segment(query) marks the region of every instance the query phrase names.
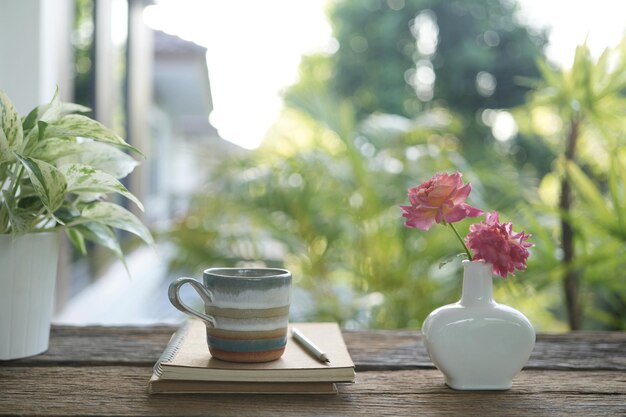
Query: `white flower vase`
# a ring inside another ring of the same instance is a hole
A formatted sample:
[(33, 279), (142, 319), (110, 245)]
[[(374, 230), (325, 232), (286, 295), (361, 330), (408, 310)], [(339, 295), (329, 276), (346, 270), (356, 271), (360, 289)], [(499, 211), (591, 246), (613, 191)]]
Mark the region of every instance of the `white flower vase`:
[(492, 276), (492, 266), (482, 261), (463, 261), (464, 268), (462, 297), (459, 302), (441, 307), (433, 311), (424, 322), (422, 329), (425, 346), (433, 364), (444, 374), (446, 385), (457, 390), (506, 390), (511, 388), (513, 378), (523, 367), (529, 358), (535, 343), (535, 331), (528, 319), (520, 312), (508, 306), (496, 303), (493, 299)]

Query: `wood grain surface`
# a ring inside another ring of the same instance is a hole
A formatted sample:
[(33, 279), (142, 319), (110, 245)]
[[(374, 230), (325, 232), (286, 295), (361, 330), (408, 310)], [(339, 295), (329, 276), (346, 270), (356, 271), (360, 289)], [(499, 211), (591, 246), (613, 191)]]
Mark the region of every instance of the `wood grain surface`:
[(49, 416), (91, 415), (150, 416), (208, 415), (213, 416), (391, 416), (414, 415), (441, 416), (626, 416), (626, 333), (599, 332), (540, 335), (528, 366), (514, 380), (512, 390), (500, 392), (465, 392), (451, 390), (444, 385), (442, 374), (431, 366), (418, 331), (344, 331), (344, 337), (357, 367), (356, 384), (340, 385), (337, 396), (221, 395), (175, 395), (147, 396), (147, 383), (154, 363), (175, 329), (169, 326), (141, 327), (55, 327), (52, 331), (50, 349), (46, 354), (21, 360), (0, 362), (0, 415)]

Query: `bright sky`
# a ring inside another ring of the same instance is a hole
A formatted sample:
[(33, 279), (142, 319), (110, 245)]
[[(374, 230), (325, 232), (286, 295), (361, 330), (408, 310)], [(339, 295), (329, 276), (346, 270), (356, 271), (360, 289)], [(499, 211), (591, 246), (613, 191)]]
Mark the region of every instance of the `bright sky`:
[[(331, 30), (324, 11), (326, 0), (247, 0), (234, 2), (222, 0), (161, 0), (156, 4), (147, 8), (143, 18), (149, 26), (197, 43), (208, 48), (207, 59), (214, 109), (209, 118), (223, 138), (246, 148), (253, 149), (259, 145), (268, 129), (276, 119), (281, 109), (280, 91), (296, 81), (299, 62), (302, 55), (333, 49)], [(626, 33), (626, 2), (619, 0), (521, 0), (525, 18), (534, 24), (552, 27), (548, 52), (550, 58), (561, 65), (570, 66), (575, 47), (588, 37), (588, 44), (596, 55), (608, 46), (614, 46)]]
[(599, 56), (606, 48), (616, 46), (626, 34), (626, 2), (621, 0), (520, 0), (526, 21), (533, 25), (548, 26), (551, 30), (547, 52), (549, 58), (562, 66), (571, 66), (576, 46), (581, 45), (587, 38), (587, 43), (594, 55)]
[(259, 145), (265, 133), (277, 117), (282, 107), (279, 91), (295, 82), (301, 56), (328, 48), (332, 30), (327, 22), (323, 6), (324, 0), (295, 1), (291, 0), (248, 0), (242, 1), (198, 0), (165, 0), (147, 9), (143, 17), (148, 25), (197, 43), (208, 48), (207, 57), (214, 109), (209, 118), (223, 138), (247, 148), (254, 148)]

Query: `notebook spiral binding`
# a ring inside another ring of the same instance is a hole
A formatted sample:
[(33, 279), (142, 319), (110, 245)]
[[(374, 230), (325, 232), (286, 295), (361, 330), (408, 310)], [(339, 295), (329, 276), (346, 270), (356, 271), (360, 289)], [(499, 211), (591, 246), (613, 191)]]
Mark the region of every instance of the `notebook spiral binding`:
[(184, 325), (179, 328), (172, 336), (169, 341), (166, 348), (161, 355), (157, 361), (154, 367), (154, 373), (160, 377), (162, 374), (161, 362), (170, 362), (176, 355), (185, 336), (188, 332), (191, 326), (191, 324), (188, 320)]

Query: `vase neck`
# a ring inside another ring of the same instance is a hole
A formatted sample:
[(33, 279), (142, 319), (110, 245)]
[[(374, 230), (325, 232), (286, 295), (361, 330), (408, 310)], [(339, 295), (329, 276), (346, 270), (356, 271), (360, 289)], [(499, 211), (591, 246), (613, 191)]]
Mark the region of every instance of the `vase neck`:
[(494, 303), (493, 296), (492, 273), (492, 269), (491, 265), (480, 261), (463, 261), (464, 272), (463, 275), (463, 285), (462, 296), (460, 302), (463, 305), (488, 305)]

